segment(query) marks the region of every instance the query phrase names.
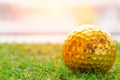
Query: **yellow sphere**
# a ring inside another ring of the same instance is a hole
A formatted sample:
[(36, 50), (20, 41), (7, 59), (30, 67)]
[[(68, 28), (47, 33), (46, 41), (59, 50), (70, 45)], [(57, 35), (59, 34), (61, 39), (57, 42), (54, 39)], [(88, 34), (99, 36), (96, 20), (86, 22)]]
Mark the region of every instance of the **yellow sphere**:
[(64, 61), (68, 68), (74, 71), (87, 72), (106, 72), (111, 69), (116, 58), (116, 46), (115, 42), (109, 33), (100, 28), (96, 25), (85, 25), (81, 26), (77, 29), (72, 32), (65, 41), (63, 45), (62, 52), (62, 56)]

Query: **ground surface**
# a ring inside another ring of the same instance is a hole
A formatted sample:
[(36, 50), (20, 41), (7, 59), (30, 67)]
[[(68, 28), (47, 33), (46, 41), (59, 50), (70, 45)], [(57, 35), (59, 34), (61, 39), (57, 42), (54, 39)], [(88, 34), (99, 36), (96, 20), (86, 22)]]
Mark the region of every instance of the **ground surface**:
[(0, 44), (0, 80), (120, 80), (120, 44), (117, 45), (117, 51), (118, 53), (116, 61), (114, 65), (110, 71), (105, 74), (99, 73), (79, 73), (81, 72), (74, 73), (67, 68), (62, 60), (61, 53), (61, 45), (59, 44), (52, 44), (48, 43), (44, 44), (18, 44), (14, 43), (10, 44), (4, 43), (5, 44)]

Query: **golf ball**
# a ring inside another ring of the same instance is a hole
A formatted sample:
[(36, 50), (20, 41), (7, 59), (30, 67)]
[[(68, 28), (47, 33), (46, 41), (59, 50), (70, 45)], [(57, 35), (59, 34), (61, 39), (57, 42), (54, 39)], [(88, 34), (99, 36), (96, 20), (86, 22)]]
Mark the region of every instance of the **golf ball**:
[(116, 58), (116, 46), (115, 42), (109, 33), (100, 28), (99, 26), (95, 25), (83, 25), (74, 30), (68, 37), (65, 41), (62, 48), (62, 55), (64, 62), (69, 69), (76, 72), (76, 71), (85, 72), (106, 72), (111, 69)]

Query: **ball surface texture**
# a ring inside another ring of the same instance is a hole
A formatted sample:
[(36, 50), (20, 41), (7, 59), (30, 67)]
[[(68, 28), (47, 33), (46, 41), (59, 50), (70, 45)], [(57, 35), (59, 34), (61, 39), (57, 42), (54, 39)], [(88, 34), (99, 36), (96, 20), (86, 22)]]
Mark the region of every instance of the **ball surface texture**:
[(74, 30), (68, 37), (65, 41), (62, 48), (62, 55), (64, 62), (68, 68), (72, 70), (72, 71), (89, 72), (108, 72), (106, 71), (110, 70), (114, 63), (116, 58), (116, 46), (115, 42), (109, 33), (100, 28), (99, 26), (95, 25), (83, 25)]

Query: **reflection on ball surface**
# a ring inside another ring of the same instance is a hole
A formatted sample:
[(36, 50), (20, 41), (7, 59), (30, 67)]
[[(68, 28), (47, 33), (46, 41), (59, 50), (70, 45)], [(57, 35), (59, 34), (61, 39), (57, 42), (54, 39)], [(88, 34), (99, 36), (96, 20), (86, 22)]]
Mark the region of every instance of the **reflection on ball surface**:
[(105, 31), (97, 26), (98, 25), (84, 25), (82, 26), (81, 26), (77, 29), (72, 32), (65, 41), (63, 45), (62, 52), (62, 56), (64, 61), (68, 68), (74, 71), (87, 72), (107, 72), (112, 67), (114, 62), (116, 58), (116, 46), (115, 42), (112, 38), (110, 34)]

